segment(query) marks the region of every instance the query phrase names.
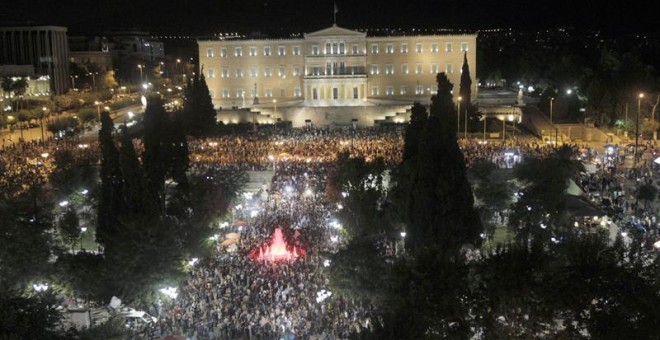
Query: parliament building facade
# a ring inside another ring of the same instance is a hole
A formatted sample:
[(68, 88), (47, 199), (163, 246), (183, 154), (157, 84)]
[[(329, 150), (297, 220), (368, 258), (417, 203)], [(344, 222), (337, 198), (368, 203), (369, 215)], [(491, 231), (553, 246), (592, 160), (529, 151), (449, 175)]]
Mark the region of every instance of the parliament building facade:
[(368, 102), (409, 104), (416, 101), (427, 102), (437, 88), (436, 73), (445, 72), (454, 86), (453, 94), (457, 97), (464, 55), (470, 68), (473, 98), (476, 98), (476, 34), (425, 35), (407, 36), (369, 37), (364, 33), (334, 26), (304, 35), (303, 39), (259, 40), (198, 40), (200, 62), (215, 106), (219, 108), (252, 107), (256, 105), (295, 105), (305, 107), (365, 106)]

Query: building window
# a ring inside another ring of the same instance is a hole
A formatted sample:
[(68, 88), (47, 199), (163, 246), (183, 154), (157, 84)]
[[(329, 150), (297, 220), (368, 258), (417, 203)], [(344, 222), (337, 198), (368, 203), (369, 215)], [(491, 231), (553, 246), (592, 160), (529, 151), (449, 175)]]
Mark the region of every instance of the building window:
[(243, 76), (243, 70), (241, 68), (237, 68), (236, 71), (236, 78), (242, 78)]
[(286, 55), (285, 50), (286, 50), (284, 46), (279, 46), (278, 49), (278, 56), (284, 56)]
[(438, 48), (438, 43), (432, 43), (431, 46), (431, 52), (433, 53), (437, 53), (439, 49)]
[(278, 74), (279, 77), (284, 77), (286, 75), (285, 71), (285, 67), (281, 67), (283, 66), (279, 67)]
[(318, 100), (318, 90), (317, 88), (313, 88), (312, 90), (312, 94), (313, 100)]
[(385, 73), (388, 75), (390, 75), (394, 74), (394, 68), (392, 64), (387, 64), (386, 67)]
[(358, 99), (359, 97), (359, 91), (358, 87), (353, 87), (353, 99)]
[(403, 74), (407, 74), (409, 73), (408, 69), (408, 65), (406, 64), (402, 64), (401, 69), (401, 73)]
[(423, 51), (423, 47), (422, 43), (417, 43), (416, 46), (416, 52), (418, 53), (422, 53)]
[(264, 56), (270, 56), (271, 54), (271, 48), (269, 46), (265, 46), (267, 47), (264, 47)]
[(359, 53), (359, 48), (357, 44), (353, 44), (352, 47), (352, 54), (354, 55), (358, 55)]
[(345, 46), (344, 42), (340, 42), (339, 45), (339, 54), (343, 55), (347, 52), (345, 50)]
[(227, 48), (222, 47), (220, 53), (220, 57), (225, 58), (227, 57)]
[(325, 44), (325, 47), (324, 54), (332, 54), (332, 50), (331, 43), (330, 44), (329, 42)]
[(379, 52), (379, 48), (378, 44), (372, 44), (371, 47), (371, 53), (374, 54), (378, 54)]
[(462, 42), (461, 45), (461, 52), (467, 52), (468, 50), (468, 43), (466, 42)]
[(298, 46), (293, 46), (293, 50), (292, 54), (297, 56), (300, 55), (300, 47)]
[(387, 86), (386, 89), (386, 95), (391, 96), (394, 94), (393, 87), (391, 86)]
[(430, 70), (431, 74), (437, 74), (438, 72), (438, 65), (436, 64), (432, 64)]
[(264, 76), (267, 77), (271, 77), (272, 75), (271, 71), (271, 67), (264, 67)]
[(249, 47), (249, 56), (256, 56), (257, 54), (257, 48), (255, 47)]
[(312, 68), (312, 75), (313, 75), (317, 76), (321, 74), (320, 72), (321, 68), (319, 66), (315, 66), (313, 67)]
[(222, 71), (222, 78), (228, 78), (229, 76), (229, 69), (227, 68), (223, 68)]
[(295, 78), (296, 77), (300, 76), (300, 67), (296, 66), (293, 68), (293, 72), (292, 74)]
[(267, 97), (272, 97), (272, 90), (269, 88), (268, 88), (264, 90), (264, 96)]
[(407, 95), (408, 91), (407, 86), (401, 86), (400, 89), (400, 95)]
[(379, 94), (379, 90), (378, 86), (373, 86), (372, 88), (371, 95), (374, 96), (378, 96)]
[(254, 78), (258, 77), (258, 71), (256, 67), (252, 67), (251, 69), (250, 67), (250, 77)]
[(241, 57), (242, 55), (242, 48), (240, 47), (236, 47), (235, 50), (235, 56), (237, 57)]
[(239, 98), (240, 98), (244, 97), (244, 93), (243, 89), (239, 89), (241, 88), (237, 89), (236, 93), (236, 97)]
[(338, 88), (334, 87), (335, 88), (332, 88), (333, 99), (336, 100), (338, 99)]
[(453, 73), (453, 69), (452, 64), (447, 64), (446, 67), (446, 73), (449, 74)]
[(401, 50), (400, 48), (401, 53), (408, 53), (408, 43), (401, 43)]
[(209, 68), (207, 71), (207, 78), (211, 79), (215, 77), (214, 70), (214, 69)]
[(451, 42), (447, 42), (446, 44), (445, 51), (448, 52), (452, 52), (453, 48), (452, 49), (452, 44)]
[(205, 56), (210, 58), (214, 56), (214, 52), (212, 48), (207, 48), (206, 54), (207, 55)]
[(310, 54), (315, 55), (319, 55), (319, 46), (317, 45), (312, 45), (312, 53)]
[(423, 85), (416, 85), (415, 90), (415, 94), (418, 95), (422, 95), (424, 92)]
[(422, 72), (422, 64), (417, 63), (416, 65), (415, 74), (421, 74)]
[(224, 98), (228, 98), (230, 96), (229, 93), (229, 89), (223, 89), (223, 92), (222, 97)]
[(371, 66), (371, 70), (370, 74), (373, 75), (378, 75), (379, 73), (379, 69), (377, 64), (372, 64)]
[(285, 88), (281, 88), (280, 91), (280, 97), (286, 97), (286, 90)]
[(392, 54), (393, 52), (393, 44), (387, 44), (386, 47), (386, 54)]

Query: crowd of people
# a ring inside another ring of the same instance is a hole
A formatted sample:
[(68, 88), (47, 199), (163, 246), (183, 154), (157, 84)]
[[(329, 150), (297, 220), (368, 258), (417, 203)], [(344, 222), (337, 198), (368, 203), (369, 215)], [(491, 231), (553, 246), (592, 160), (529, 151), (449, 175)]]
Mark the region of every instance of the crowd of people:
[[(336, 245), (339, 235), (332, 223), (332, 213), (336, 206), (328, 205), (323, 195), (327, 167), (322, 163), (287, 163), (279, 167), (269, 187), (241, 202), (240, 217), (248, 221), (247, 225), (238, 224), (226, 232), (240, 232), (240, 241), (233, 247), (219, 246), (217, 255), (195, 264), (179, 296), (168, 311), (161, 314), (161, 331), (165, 334), (182, 334), (199, 339), (273, 339), (280, 338), (313, 339), (343, 339), (370, 326), (369, 315), (365, 309), (340, 297), (335, 298), (329, 289), (327, 274), (324, 270), (330, 263), (322, 254)], [(280, 229), (292, 255), (280, 260), (261, 256), (256, 250), (270, 242), (275, 229)]]

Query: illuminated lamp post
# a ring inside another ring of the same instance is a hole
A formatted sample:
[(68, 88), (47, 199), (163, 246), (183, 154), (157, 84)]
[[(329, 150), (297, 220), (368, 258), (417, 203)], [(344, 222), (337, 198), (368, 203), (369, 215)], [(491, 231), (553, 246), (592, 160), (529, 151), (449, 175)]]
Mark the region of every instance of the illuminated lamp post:
[(460, 95), (457, 99), (457, 108), (458, 106), (457, 113), (457, 138), (460, 133), (460, 105), (462, 98)]

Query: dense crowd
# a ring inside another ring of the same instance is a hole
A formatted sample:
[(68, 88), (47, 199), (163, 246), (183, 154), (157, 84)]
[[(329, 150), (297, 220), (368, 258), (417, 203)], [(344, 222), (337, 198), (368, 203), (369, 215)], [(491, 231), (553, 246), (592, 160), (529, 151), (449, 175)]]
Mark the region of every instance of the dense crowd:
[[(370, 324), (367, 311), (360, 307), (341, 298), (333, 298), (327, 288), (328, 281), (324, 268), (329, 264), (322, 254), (337, 243), (338, 233), (331, 223), (334, 207), (328, 205), (323, 196), (326, 169), (323, 163), (291, 163), (280, 166), (269, 188), (241, 202), (242, 215), (250, 224), (226, 231), (239, 231), (241, 236), (239, 243), (231, 247), (219, 246), (217, 255), (194, 266), (179, 297), (169, 311), (161, 314), (161, 332), (182, 334), (199, 339), (263, 339), (292, 338), (345, 339), (352, 333), (359, 332)], [(278, 261), (257, 257), (256, 249), (268, 243), (276, 227), (281, 229), (292, 253), (294, 245), (298, 250), (297, 257)], [(255, 216), (249, 211), (260, 211)]]

